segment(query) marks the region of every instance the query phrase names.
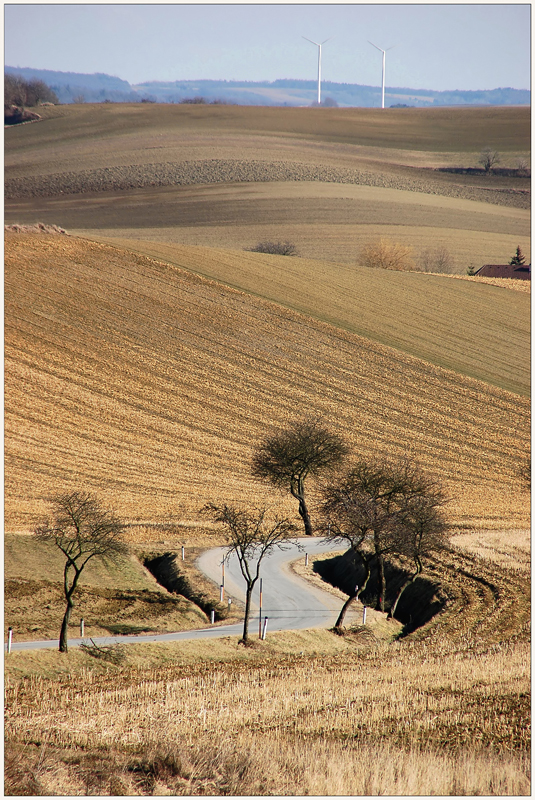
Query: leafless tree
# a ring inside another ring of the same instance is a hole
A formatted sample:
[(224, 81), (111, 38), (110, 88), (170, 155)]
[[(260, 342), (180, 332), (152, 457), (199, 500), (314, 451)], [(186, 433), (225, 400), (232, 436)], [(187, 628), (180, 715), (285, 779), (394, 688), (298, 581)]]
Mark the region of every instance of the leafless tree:
[(120, 540), (125, 525), (111, 512), (104, 509), (95, 497), (84, 492), (73, 492), (58, 495), (52, 499), (53, 507), (52, 519), (46, 521), (37, 527), (34, 534), (40, 540), (54, 543), (65, 557), (63, 588), (67, 605), (61, 628), (59, 643), (60, 652), (68, 652), (68, 625), (74, 603), (73, 596), (78, 586), (82, 572), (90, 560), (97, 558), (107, 561), (114, 561), (127, 551), (127, 546)]
[(227, 543), (227, 550), (225, 558), (228, 560), (232, 553), (236, 554), (242, 575), (246, 583), (246, 597), (242, 643), (248, 642), (248, 630), (253, 589), (260, 576), (260, 567), (263, 559), (276, 549), (283, 549), (293, 539), (297, 529), (291, 521), (279, 515), (270, 515), (265, 507), (252, 512), (227, 505), (207, 504), (202, 511), (209, 515), (214, 521), (223, 524)]
[(299, 501), (299, 513), (303, 521), (306, 535), (312, 535), (313, 531), (305, 493), (305, 484), (308, 477), (313, 477), (332, 470), (338, 466), (348, 451), (347, 447), (340, 437), (316, 418), (295, 423), (286, 429), (267, 437), (253, 456), (252, 471), (256, 477), (267, 480), (274, 486), (288, 491)]
[(421, 269), (426, 272), (445, 273), (449, 273), (453, 272), (454, 264), (453, 258), (447, 248), (443, 246), (433, 248), (429, 248), (423, 251), (420, 258)]
[(385, 612), (386, 592), (385, 558), (389, 555), (400, 554), (413, 558), (419, 558), (439, 535), (438, 519), (434, 522), (435, 510), (442, 496), (438, 488), (417, 466), (411, 466), (409, 462), (383, 460), (369, 461), (361, 460), (350, 469), (345, 476), (326, 485), (323, 490), (323, 501), (320, 507), (322, 522), (321, 530), (326, 538), (346, 542), (364, 569), (364, 578), (361, 585), (344, 605), (336, 625), (341, 627), (345, 613), (351, 602), (363, 593), (369, 581), (372, 562), (376, 562), (378, 573), (379, 609)]
[(441, 549), (447, 544), (448, 536), (448, 526), (441, 507), (447, 502), (441, 488), (428, 479), (421, 488), (421, 493), (409, 498), (402, 513), (401, 523), (397, 531), (397, 552), (412, 561), (414, 567), (401, 586), (389, 611), (388, 617), (394, 617), (400, 599), (405, 590), (416, 580), (423, 570), (422, 558), (437, 550)]
[(492, 170), (493, 167), (500, 163), (501, 159), (500, 154), (495, 150), (489, 147), (482, 149), (479, 159), (479, 162), (483, 167), (486, 173), (489, 174)]

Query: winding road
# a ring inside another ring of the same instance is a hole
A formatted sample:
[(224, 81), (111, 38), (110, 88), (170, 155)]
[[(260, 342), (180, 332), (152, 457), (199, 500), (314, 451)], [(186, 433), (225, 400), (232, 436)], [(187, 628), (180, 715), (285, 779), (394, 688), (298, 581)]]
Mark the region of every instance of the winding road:
[[(320, 538), (297, 539), (297, 544), (288, 544), (284, 550), (276, 550), (264, 558), (261, 565), (262, 591), (262, 618), (268, 618), (268, 631), (322, 627), (327, 628), (334, 624), (341, 607), (340, 600), (295, 575), (290, 568), (290, 563), (308, 554), (312, 556), (329, 551), (340, 551), (340, 544), (326, 543)], [(213, 625), (202, 629), (160, 634), (152, 634), (92, 637), (92, 641), (99, 646), (114, 644), (136, 644), (241, 635), (244, 626), (242, 622), (230, 625)], [(236, 556), (232, 555), (225, 567), (225, 595), (241, 602), (245, 601), (245, 585)], [(202, 554), (197, 561), (198, 568), (219, 586), (222, 580), (222, 564), (225, 548), (214, 548)], [(59, 642), (55, 639), (42, 641), (12, 642), (12, 650), (31, 650), (57, 647)], [(255, 587), (250, 625), (252, 635), (259, 626), (259, 581)], [(68, 640), (70, 646), (78, 646), (89, 639), (73, 638)]]

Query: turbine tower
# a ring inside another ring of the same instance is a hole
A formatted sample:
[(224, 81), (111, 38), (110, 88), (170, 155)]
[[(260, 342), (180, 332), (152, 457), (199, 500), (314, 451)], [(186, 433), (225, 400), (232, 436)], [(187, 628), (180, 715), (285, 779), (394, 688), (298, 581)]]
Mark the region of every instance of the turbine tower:
[(333, 37), (323, 41), (322, 43), (318, 43), (311, 40), (303, 36), (303, 38), (310, 42), (318, 47), (318, 98), (317, 102), (319, 107), (321, 100), (321, 51), (322, 45), (333, 38)]
[(373, 44), (369, 39), (368, 42), (382, 53), (382, 106), (381, 106), (384, 110), (385, 104), (384, 106), (385, 100), (385, 56), (386, 52), (395, 46), (386, 49), (388, 50), (384, 50)]

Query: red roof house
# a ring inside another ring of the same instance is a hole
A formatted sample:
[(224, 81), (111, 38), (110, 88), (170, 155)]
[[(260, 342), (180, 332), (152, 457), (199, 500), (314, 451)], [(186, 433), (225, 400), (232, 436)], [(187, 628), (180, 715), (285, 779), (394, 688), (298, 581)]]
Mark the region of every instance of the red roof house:
[(530, 280), (531, 276), (531, 265), (520, 265), (516, 264), (500, 265), (493, 265), (489, 264), (483, 266), (473, 274), (476, 276), (498, 278), (509, 278), (525, 280)]

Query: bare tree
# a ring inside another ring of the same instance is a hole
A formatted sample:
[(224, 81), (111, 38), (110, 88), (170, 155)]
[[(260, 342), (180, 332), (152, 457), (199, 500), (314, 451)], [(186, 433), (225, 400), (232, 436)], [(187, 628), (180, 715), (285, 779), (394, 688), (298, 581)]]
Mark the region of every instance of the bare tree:
[(248, 642), (248, 629), (253, 589), (260, 576), (260, 568), (262, 560), (275, 549), (282, 549), (293, 539), (296, 529), (295, 525), (286, 518), (278, 515), (270, 516), (265, 507), (252, 512), (227, 505), (208, 504), (202, 511), (211, 516), (214, 521), (223, 524), (227, 541), (227, 552), (225, 558), (228, 560), (232, 553), (236, 554), (242, 575), (246, 583), (246, 597), (242, 643)]
[(486, 173), (489, 174), (494, 166), (500, 163), (501, 159), (500, 154), (495, 150), (489, 147), (482, 149), (478, 162), (483, 166)]
[(403, 519), (397, 533), (397, 551), (411, 560), (415, 567), (400, 587), (388, 614), (389, 618), (394, 616), (400, 599), (405, 590), (412, 584), (423, 571), (422, 558), (437, 550), (442, 549), (447, 544), (448, 534), (448, 526), (445, 518), (441, 510), (446, 501), (445, 496), (440, 488), (429, 479), (421, 489), (422, 493), (409, 498), (403, 512)]
[(67, 605), (61, 628), (59, 643), (60, 652), (68, 652), (68, 625), (74, 603), (73, 596), (78, 586), (82, 572), (90, 560), (97, 558), (114, 562), (120, 554), (127, 552), (127, 548), (120, 538), (125, 525), (109, 511), (105, 510), (94, 496), (83, 492), (73, 492), (59, 495), (52, 499), (53, 507), (52, 520), (48, 520), (36, 528), (34, 534), (38, 539), (55, 544), (65, 557), (63, 588)]
[(420, 260), (421, 269), (426, 272), (445, 273), (449, 273), (453, 272), (454, 266), (453, 258), (447, 248), (443, 246), (439, 246), (435, 248), (428, 248), (421, 253)]
[(316, 419), (295, 423), (286, 429), (266, 438), (253, 457), (252, 470), (256, 477), (269, 481), (273, 486), (288, 490), (299, 501), (299, 513), (303, 521), (306, 535), (312, 535), (313, 531), (305, 493), (305, 482), (309, 476), (315, 477), (338, 466), (348, 451), (342, 439)]
[(405, 461), (390, 461), (386, 460), (368, 461), (362, 460), (356, 463), (341, 480), (335, 480), (323, 488), (323, 502), (319, 510), (323, 519), (322, 532), (330, 539), (347, 542), (364, 569), (364, 579), (361, 586), (346, 603), (336, 624), (341, 627), (347, 606), (362, 593), (369, 582), (372, 561), (377, 565), (378, 575), (379, 609), (384, 613), (386, 601), (386, 589), (385, 558), (392, 554), (402, 554), (414, 557), (415, 552), (421, 556), (424, 543), (431, 540), (431, 521), (428, 533), (422, 520), (419, 540), (416, 530), (417, 510), (420, 504), (432, 517), (432, 499), (441, 497), (438, 488), (425, 476), (421, 470)]

